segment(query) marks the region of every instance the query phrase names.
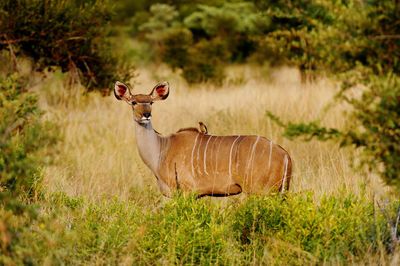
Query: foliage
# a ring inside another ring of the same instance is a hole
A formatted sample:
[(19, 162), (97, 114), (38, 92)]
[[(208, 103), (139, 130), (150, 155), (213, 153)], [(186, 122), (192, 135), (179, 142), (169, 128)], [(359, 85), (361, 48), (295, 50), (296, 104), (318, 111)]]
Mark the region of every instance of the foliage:
[[(167, 63), (173, 68), (182, 68), (182, 75), (189, 83), (197, 83), (210, 80), (220, 84), (223, 79), (226, 61), (242, 61), (255, 49), (256, 44), (251, 37), (264, 31), (269, 21), (255, 11), (254, 5), (247, 3), (225, 3), (220, 7), (205, 5), (199, 5), (193, 12), (182, 18), (182, 14), (173, 6), (165, 4), (153, 4), (147, 17), (143, 11), (134, 16), (133, 23), (133, 32), (138, 32), (139, 36), (145, 36), (144, 40), (152, 42), (156, 48), (159, 59)], [(142, 25), (138, 25), (138, 21), (144, 21)]]
[(267, 56), (277, 61), (282, 61), (297, 66), (304, 71), (326, 70), (336, 73), (350, 70), (360, 65), (372, 68), (377, 72), (382, 73), (392, 69), (395, 73), (399, 71), (398, 50), (400, 43), (398, 37), (399, 29), (396, 25), (396, 19), (400, 14), (400, 9), (395, 1), (370, 1), (366, 2), (352, 1), (348, 2), (336, 1), (332, 2), (305, 0), (292, 2), (293, 5), (282, 5), (278, 2), (275, 8), (271, 7), (266, 13), (272, 20), (272, 29), (266, 36), (262, 46)]
[(54, 129), (54, 125), (49, 122), (42, 122), (40, 119), (43, 113), (37, 106), (38, 97), (32, 93), (26, 92), (24, 86), (19, 79), (18, 75), (13, 74), (0, 79), (0, 117), (2, 117), (0, 124), (0, 145), (1, 149), (0, 160), (0, 183), (1, 191), (8, 192), (13, 196), (17, 196), (34, 197), (37, 193), (36, 189), (40, 182), (40, 163), (43, 162), (43, 155), (39, 152), (55, 142), (55, 135), (49, 133)]
[(41, 70), (55, 66), (70, 73), (70, 83), (79, 80), (89, 89), (102, 89), (109, 88), (111, 83), (120, 75), (128, 77), (129, 65), (120, 58), (117, 53), (113, 53), (110, 41), (106, 38), (110, 35), (109, 21), (113, 15), (111, 5), (106, 0), (97, 0), (88, 2), (72, 0), (61, 1), (51, 0), (46, 1), (34, 0), (8, 0), (0, 2), (0, 49), (8, 49), (10, 53), (18, 55), (23, 54), (31, 57), (35, 63), (37, 69)]
[(220, 7), (216, 7), (203, 5), (199, 5), (197, 11), (184, 19), (185, 26), (193, 32), (197, 40), (204, 39), (209, 41), (218, 38), (224, 41), (225, 50), (229, 56), (224, 60), (228, 60), (235, 62), (243, 62), (248, 56), (254, 52), (257, 46), (257, 38), (267, 30), (270, 22), (269, 18), (256, 11), (255, 7), (251, 3), (245, 2), (225, 3)]
[(362, 199), (358, 199), (351, 195), (342, 198), (330, 196), (321, 198), (318, 205), (314, 204), (311, 195), (289, 197), (284, 201), (277, 199), (251, 197), (246, 204), (237, 208), (233, 222), (233, 227), (238, 234), (238, 238), (243, 244), (244, 249), (253, 248), (252, 244), (256, 243), (257, 251), (262, 254), (264, 246), (272, 246), (277, 239), (281, 242), (277, 247), (281, 255), (279, 259), (280, 263), (298, 263), (293, 256), (293, 251), (287, 250), (283, 243), (288, 243), (301, 249), (300, 256), (309, 263), (314, 263), (325, 260), (327, 261), (351, 256), (350, 254), (361, 257), (366, 246), (373, 250), (378, 248), (381, 241), (389, 241), (389, 233), (384, 216), (374, 217), (374, 209), (373, 204)]
[(221, 84), (224, 77), (225, 77), (224, 68), (224, 61), (228, 56), (225, 44), (225, 42), (219, 38), (216, 38), (211, 41), (207, 41), (203, 40), (197, 43), (188, 50), (188, 54), (185, 58), (185, 63), (183, 69), (182, 75), (188, 82), (192, 83), (196, 83), (208, 81), (212, 81), (217, 84)]
[(0, 126), (0, 220), (0, 263), (8, 264), (14, 261), (9, 259), (17, 254), (24, 254), (20, 263), (30, 263), (31, 254), (36, 251), (27, 247), (21, 249), (21, 235), (30, 233), (28, 224), (41, 221), (37, 219), (37, 213), (34, 207), (25, 203), (37, 200), (41, 189), (41, 182), (40, 165), (44, 163), (46, 149), (56, 141), (56, 129), (53, 123), (40, 121), (43, 113), (38, 107), (38, 97), (26, 91), (23, 80), (16, 74), (9, 74), (4, 77), (0, 77), (0, 115), (1, 119)]
[(141, 228), (145, 233), (138, 240), (138, 244), (145, 253), (150, 255), (146, 258), (150, 261), (158, 261), (163, 257), (168, 259), (171, 264), (212, 264), (228, 259), (224, 257), (224, 251), (226, 243), (224, 239), (226, 232), (223, 223), (225, 216), (219, 212), (215, 207), (204, 202), (197, 202), (196, 195), (185, 195), (181, 197), (177, 194), (175, 199), (167, 203), (160, 212), (148, 217), (147, 223), (144, 223), (145, 228)]
[(174, 7), (166, 4), (155, 4), (150, 7), (150, 16), (147, 22), (142, 24), (139, 28), (140, 31), (146, 32), (146, 38), (156, 43), (158, 40), (163, 38), (162, 35), (168, 33), (166, 32), (172, 28), (175, 28), (179, 26), (179, 22), (177, 20), (179, 14)]
[[(396, 19), (399, 15), (398, 1), (327, 1), (313, 0), (279, 1), (261, 0), (259, 1), (225, 1), (212, 3), (207, 1), (201, 1), (190, 8), (185, 8), (186, 1), (169, 1), (169, 5), (156, 3), (150, 7), (150, 12), (143, 9), (134, 16), (133, 32), (139, 36), (147, 36), (143, 39), (155, 43), (161, 60), (175, 67), (179, 66), (184, 72), (188, 64), (196, 63), (196, 60), (186, 60), (184, 56), (178, 56), (172, 64), (164, 54), (165, 50), (174, 50), (182, 47), (178, 41), (173, 42), (169, 31), (178, 28), (182, 34), (189, 30), (191, 34), (184, 33), (184, 36), (193, 36), (183, 46), (208, 42), (211, 46), (214, 39), (222, 40), (227, 55), (217, 56), (221, 62), (242, 62), (248, 59), (261, 63), (268, 61), (274, 64), (286, 64), (297, 66), (305, 76), (314, 76), (316, 71), (326, 71), (333, 73), (348, 71), (360, 65), (371, 68), (380, 73), (393, 69), (396, 74), (399, 70), (399, 30)], [(206, 72), (213, 73), (222, 72), (212, 68), (215, 62), (211, 62), (204, 67), (199, 57), (199, 66), (189, 66), (205, 76), (206, 80), (209, 78)], [(194, 79), (189, 82), (200, 82), (204, 79)], [(224, 70), (223, 63), (218, 69)], [(148, 38), (149, 33), (153, 38)], [(166, 36), (168, 41), (163, 40)]]
[(196, 195), (178, 195), (166, 202), (150, 201), (143, 203), (136, 201), (122, 201), (117, 198), (104, 197), (100, 202), (95, 203), (81, 197), (70, 197), (63, 193), (52, 194), (47, 200), (40, 202), (46, 212), (42, 213), (40, 218), (29, 223), (21, 232), (18, 244), (12, 247), (17, 251), (9, 257), (4, 253), (0, 255), (0, 261), (6, 262), (10, 261), (41, 264), (45, 261), (52, 264), (109, 264), (120, 262), (131, 264), (230, 264), (311, 264), (332, 263), (345, 264), (349, 262), (358, 263), (367, 262), (372, 256), (390, 258), (385, 248), (389, 240), (389, 232), (388, 219), (393, 219), (398, 201), (386, 206), (387, 217), (374, 207), (374, 203), (362, 198), (355, 197), (342, 191), (338, 196), (322, 197), (317, 204), (312, 199), (312, 195), (289, 195), (285, 200), (278, 196), (265, 197), (254, 195), (244, 200), (230, 199), (226, 204), (214, 203), (206, 199), (196, 200)]

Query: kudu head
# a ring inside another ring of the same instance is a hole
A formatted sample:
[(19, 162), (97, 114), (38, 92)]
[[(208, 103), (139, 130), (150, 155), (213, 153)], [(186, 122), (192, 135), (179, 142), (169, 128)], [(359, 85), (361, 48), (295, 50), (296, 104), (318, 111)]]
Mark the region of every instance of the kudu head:
[(114, 87), (114, 93), (115, 97), (119, 100), (123, 100), (132, 106), (134, 116), (134, 120), (140, 124), (146, 124), (150, 122), (151, 116), (151, 108), (154, 101), (163, 100), (167, 98), (169, 94), (169, 85), (166, 81), (158, 83), (148, 95), (143, 94), (139, 94), (133, 95), (130, 90), (128, 86), (121, 82), (117, 81)]

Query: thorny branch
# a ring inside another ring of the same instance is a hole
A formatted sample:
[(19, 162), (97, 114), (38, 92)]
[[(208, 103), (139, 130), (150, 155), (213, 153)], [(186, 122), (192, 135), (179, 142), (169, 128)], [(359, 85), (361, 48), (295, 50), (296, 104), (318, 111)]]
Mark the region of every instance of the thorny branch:
[(9, 37), (5, 34), (2, 34), (2, 35), (5, 40), (6, 41), (2, 44), (8, 44), (9, 49), (11, 57), (13, 62), (13, 66), (18, 73), (19, 71), (19, 69), (17, 59), (12, 46), (12, 41), (7, 38)]
[(399, 208), (396, 218), (396, 222), (397, 223), (393, 224), (392, 219), (389, 214), (387, 208), (387, 204), (385, 203), (384, 202), (383, 207), (380, 206), (378, 202), (376, 203), (385, 217), (390, 227), (390, 231), (391, 243), (390, 241), (389, 246), (391, 253), (393, 253), (398, 243), (400, 243), (400, 240), (397, 235), (397, 229), (400, 217), (400, 205)]

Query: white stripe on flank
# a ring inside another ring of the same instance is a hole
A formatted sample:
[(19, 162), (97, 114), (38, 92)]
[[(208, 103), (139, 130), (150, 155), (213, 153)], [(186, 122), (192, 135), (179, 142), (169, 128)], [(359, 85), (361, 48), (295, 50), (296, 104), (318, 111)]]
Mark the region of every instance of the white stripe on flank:
[(206, 160), (207, 152), (206, 154), (208, 146), (208, 145), (210, 141), (213, 136), (211, 136), (208, 140), (206, 144), (206, 145), (203, 158), (204, 166), (204, 172), (208, 175), (210, 174), (207, 172), (206, 165)]
[(249, 168), (252, 160), (255, 149), (255, 147), (260, 137), (258, 135), (257, 138), (255, 142), (252, 147), (252, 151), (251, 152), (248, 160), (246, 166), (246, 173), (250, 172), (249, 171)]
[(233, 142), (230, 150), (229, 161), (229, 180), (231, 180), (231, 169), (232, 153), (234, 145), (236, 142), (240, 137), (240, 134)]
[[(214, 177), (213, 181), (212, 192), (214, 192), (215, 185), (215, 181), (217, 177), (218, 170), (217, 169), (217, 165), (218, 161), (217, 158), (217, 154), (219, 151), (220, 146), (223, 139), (224, 138), (221, 138), (218, 148), (219, 149), (214, 151), (216, 151), (215, 153), (215, 157), (214, 159), (216, 162), (214, 173)], [(220, 136), (216, 136), (216, 137), (213, 143), (214, 144), (217, 139)]]
[(221, 137), (220, 142), (218, 146), (218, 149), (216, 150), (215, 157), (216, 165), (215, 170), (217, 174), (218, 172), (218, 156), (220, 149), (221, 144), (224, 139), (224, 138)]
[(236, 173), (239, 174), (239, 168), (238, 170), (240, 159), (240, 146), (242, 143), (244, 138), (241, 138), (243, 139), (239, 142), (238, 143), (237, 151), (236, 155), (238, 159), (239, 158), (236, 162)]
[(281, 194), (283, 194), (285, 190), (286, 177), (287, 173), (287, 167), (288, 161), (287, 156), (285, 153), (284, 162), (284, 171), (282, 183), (282, 187)]
[[(215, 138), (212, 144), (211, 145), (213, 148), (213, 150), (215, 150), (215, 146), (214, 148), (215, 145), (214, 145), (216, 140), (217, 140), (218, 136), (215, 136)], [(210, 157), (211, 155), (211, 160), (210, 160), (212, 163), (213, 159), (213, 155), (212, 157), (213, 153), (211, 153)], [(215, 161), (215, 158), (214, 159)]]
[(197, 142), (197, 140), (200, 134), (198, 134), (195, 139), (194, 145), (192, 150), (191, 161), (192, 170), (192, 174), (193, 178), (195, 176), (194, 173), (193, 158), (194, 152)]
[(257, 136), (257, 138), (254, 144), (253, 145), (250, 159), (249, 161), (251, 165), (250, 178), (251, 181), (250, 181), (252, 184), (252, 176), (254, 161), (254, 153), (258, 142), (260, 138), (260, 136)]
[(201, 175), (201, 171), (199, 165), (199, 158), (201, 145), (203, 138), (201, 135), (200, 141), (198, 146), (197, 157), (197, 168)]
[(272, 141), (270, 141), (270, 152), (269, 157), (268, 168), (270, 169), (271, 164), (272, 150)]

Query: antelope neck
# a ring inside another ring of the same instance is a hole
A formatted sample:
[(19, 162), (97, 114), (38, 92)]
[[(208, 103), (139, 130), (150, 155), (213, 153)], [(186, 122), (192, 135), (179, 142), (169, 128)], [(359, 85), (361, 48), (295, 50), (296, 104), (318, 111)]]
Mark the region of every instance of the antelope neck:
[(158, 171), (159, 167), (161, 150), (160, 142), (162, 137), (157, 134), (152, 127), (151, 121), (145, 124), (141, 124), (135, 121), (135, 125), (136, 141), (140, 156), (144, 162), (153, 172), (158, 177)]

